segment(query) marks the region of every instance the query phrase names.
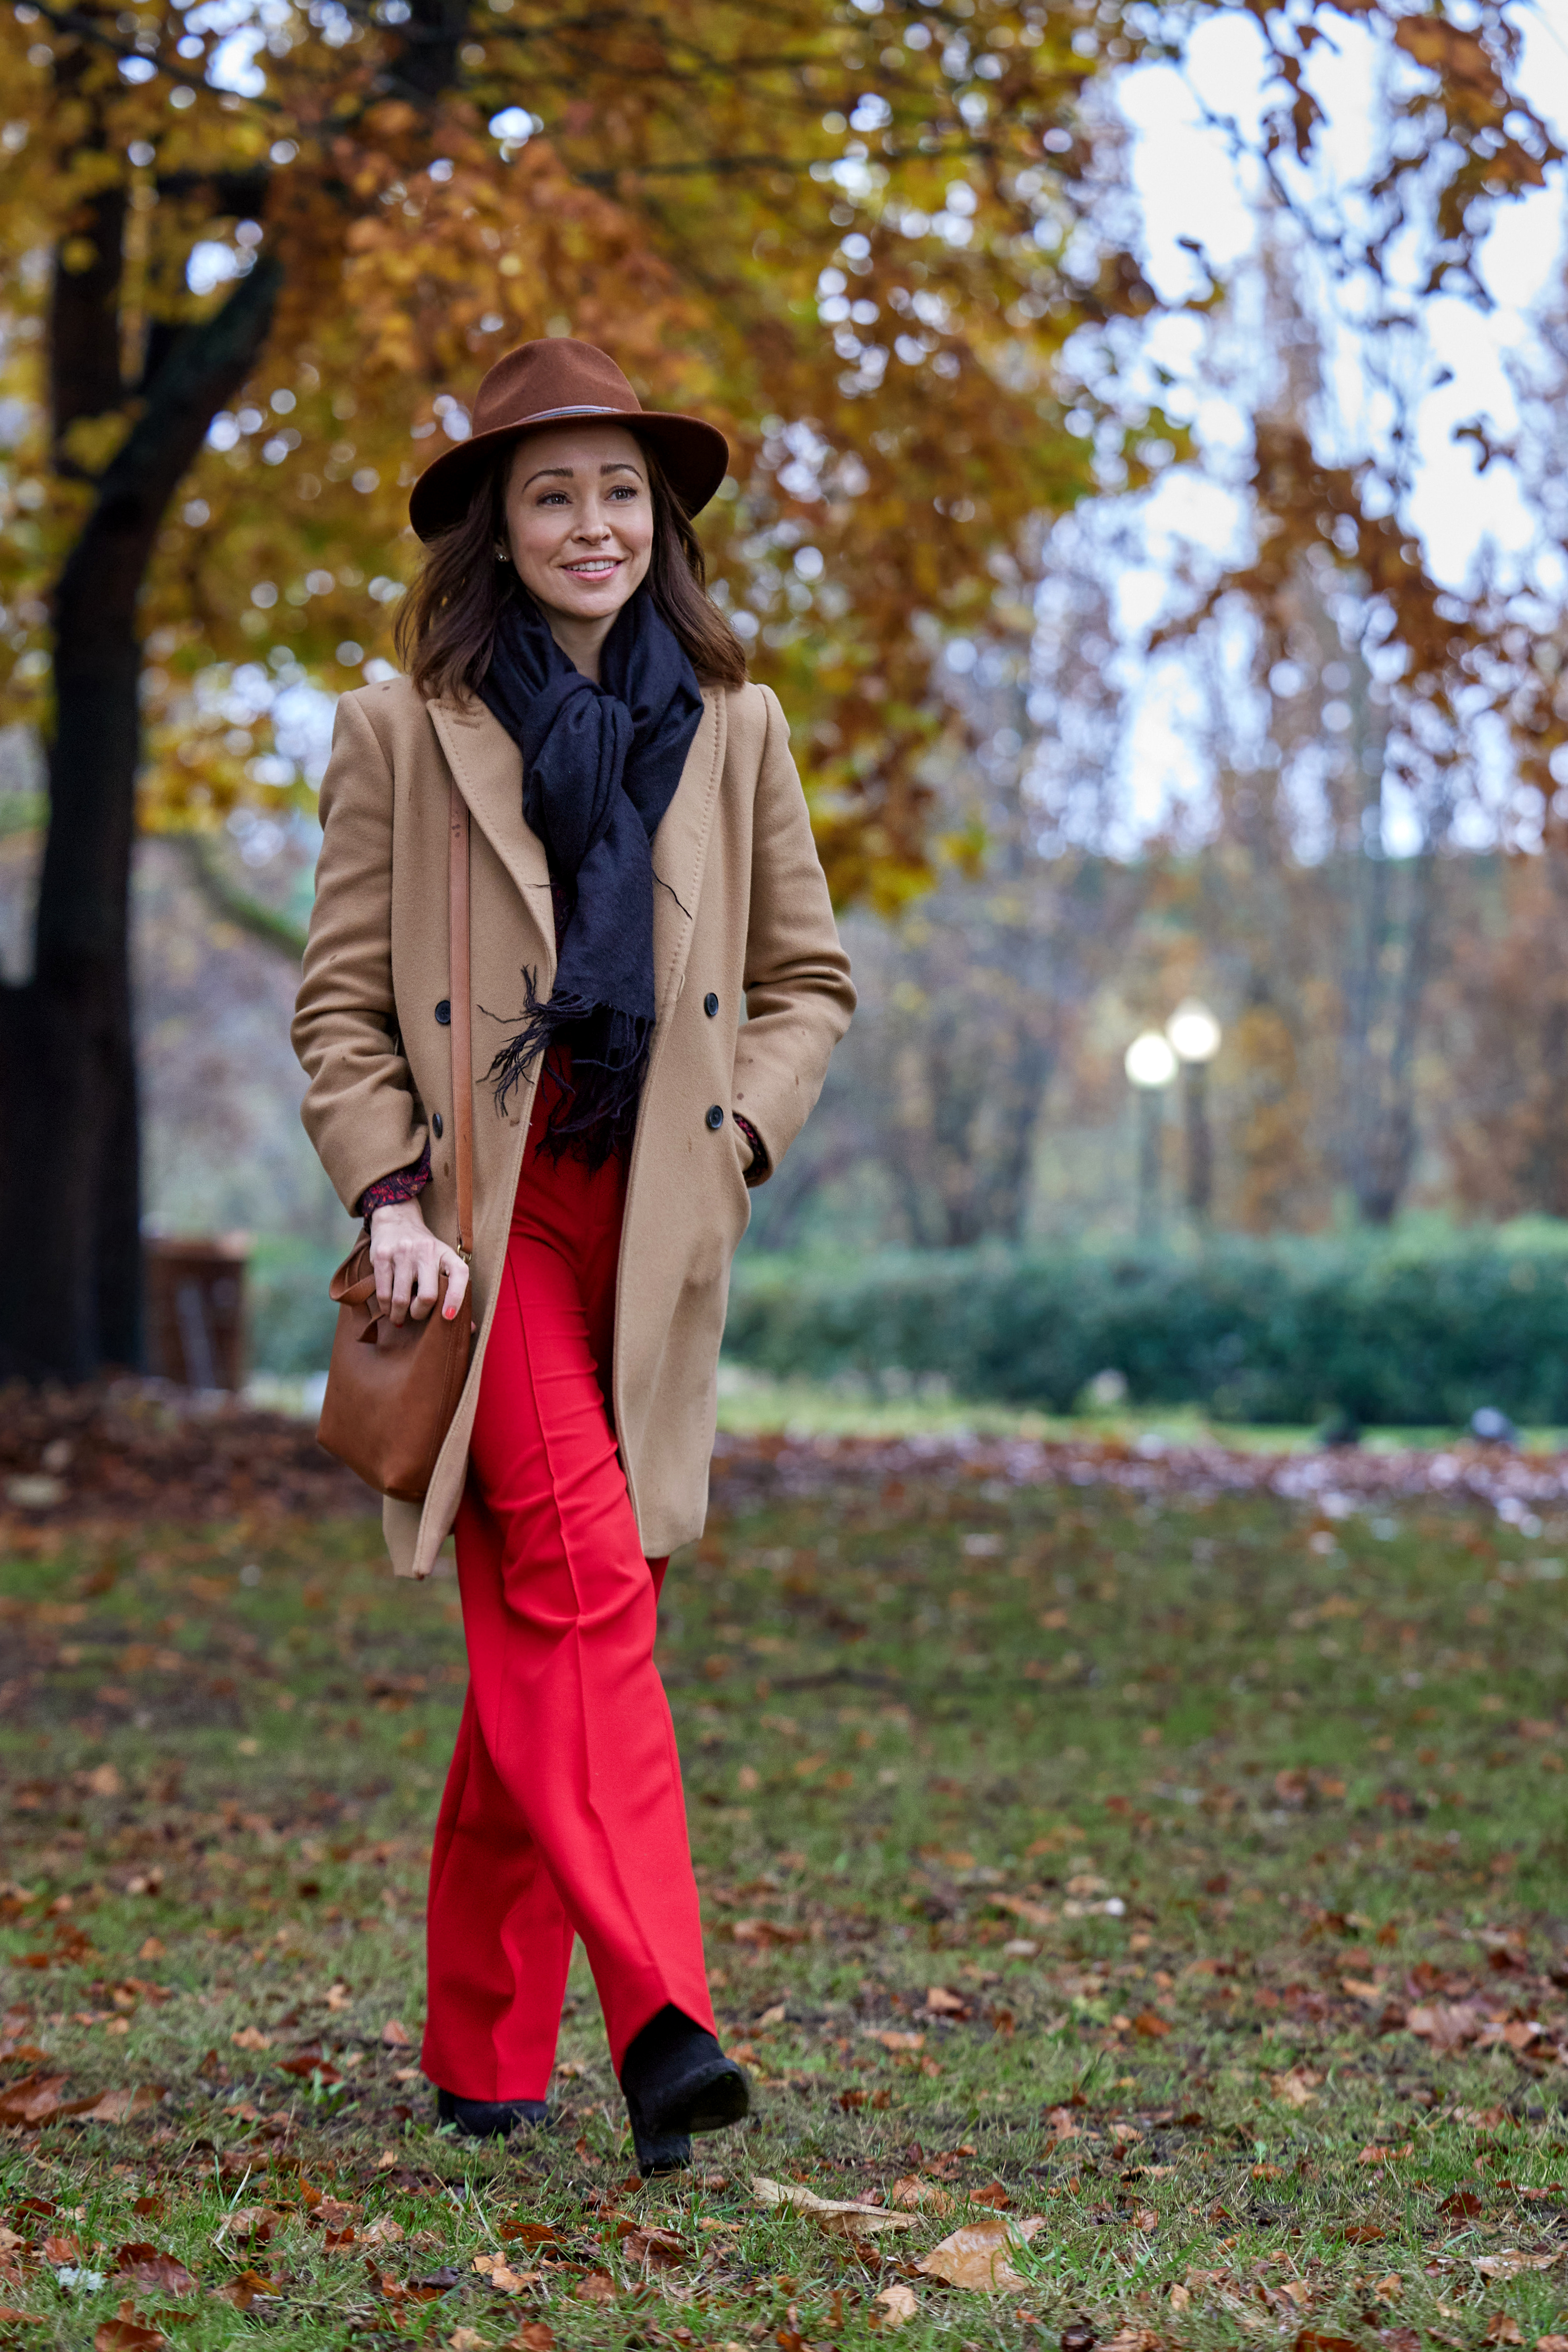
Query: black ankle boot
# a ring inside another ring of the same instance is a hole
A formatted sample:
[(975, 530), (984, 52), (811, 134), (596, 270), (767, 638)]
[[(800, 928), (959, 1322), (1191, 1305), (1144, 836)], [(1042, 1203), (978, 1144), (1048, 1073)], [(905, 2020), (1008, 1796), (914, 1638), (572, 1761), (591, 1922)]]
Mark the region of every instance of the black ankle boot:
[(454, 2125), (460, 2136), (476, 2138), (508, 2137), (518, 2122), (536, 2126), (547, 2121), (548, 2110), (546, 2101), (524, 2099), (491, 2102), (465, 2099), (446, 2090), (438, 2090), (438, 2125)]
[(643, 2176), (678, 2169), (691, 2161), (691, 2136), (716, 2131), (741, 2120), (749, 2111), (749, 2085), (741, 2066), (725, 2055), (715, 2036), (669, 2004), (639, 2032), (626, 2053), (620, 2074)]

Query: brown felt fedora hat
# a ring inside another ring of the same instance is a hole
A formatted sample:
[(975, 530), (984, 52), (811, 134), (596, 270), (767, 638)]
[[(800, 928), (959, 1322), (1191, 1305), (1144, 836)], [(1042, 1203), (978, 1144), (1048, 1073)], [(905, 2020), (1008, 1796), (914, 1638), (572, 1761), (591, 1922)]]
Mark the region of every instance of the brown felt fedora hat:
[(527, 342), (498, 360), (482, 380), (473, 406), (471, 436), (437, 457), (418, 479), (410, 496), (410, 516), (414, 531), (426, 541), (465, 516), (476, 484), (500, 447), (535, 426), (600, 418), (622, 424), (654, 451), (671, 487), (689, 515), (695, 514), (710, 500), (727, 474), (729, 445), (716, 427), (697, 418), (673, 413), (644, 411), (629, 382), (608, 354), (592, 345), (565, 337)]

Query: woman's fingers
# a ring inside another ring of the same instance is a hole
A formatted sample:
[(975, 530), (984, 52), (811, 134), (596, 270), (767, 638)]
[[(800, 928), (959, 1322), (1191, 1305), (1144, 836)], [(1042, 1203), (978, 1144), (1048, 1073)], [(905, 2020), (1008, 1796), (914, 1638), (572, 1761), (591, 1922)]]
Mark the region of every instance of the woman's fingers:
[(418, 1262), (421, 1253), (419, 1244), (401, 1237), (394, 1246), (390, 1314), (393, 1326), (401, 1326), (407, 1318), (413, 1296)]
[(455, 1319), (465, 1298), (469, 1285), (469, 1267), (455, 1251), (444, 1250), (443, 1256), (447, 1274), (446, 1294), (443, 1312), (447, 1320)]
[(447, 1320), (455, 1317), (469, 1288), (469, 1270), (458, 1254), (426, 1230), (416, 1232), (393, 1229), (372, 1238), (371, 1266), (376, 1281), (378, 1309), (398, 1326), (410, 1319), (422, 1323), (435, 1307), (444, 1268), (447, 1276), (444, 1311)]

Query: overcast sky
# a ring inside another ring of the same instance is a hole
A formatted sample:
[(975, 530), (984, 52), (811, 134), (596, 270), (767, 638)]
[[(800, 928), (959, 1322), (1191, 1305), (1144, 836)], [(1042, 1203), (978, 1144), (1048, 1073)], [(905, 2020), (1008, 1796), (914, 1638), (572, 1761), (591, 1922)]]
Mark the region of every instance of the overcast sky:
[[(1505, 361), (1531, 341), (1531, 313), (1562, 277), (1567, 187), (1560, 166), (1545, 189), (1502, 209), (1482, 251), (1481, 274), (1496, 306), (1489, 314), (1453, 296), (1422, 304), (1423, 331), (1435, 372), (1446, 364), (1453, 380), (1427, 393), (1417, 408), (1417, 463), (1407, 510), (1437, 578), (1460, 585), (1486, 545), (1516, 565), (1529, 558), (1536, 528), (1515, 476), (1504, 464), (1478, 475), (1471, 445), (1452, 442), (1454, 425), (1479, 415), (1505, 441), (1517, 421)], [(1222, 272), (1237, 270), (1256, 241), (1258, 178), (1204, 112), (1256, 131), (1263, 102), (1262, 47), (1253, 24), (1230, 11), (1196, 31), (1183, 67), (1140, 67), (1123, 75), (1118, 96), (1134, 137), (1131, 170), (1144, 209), (1148, 271), (1167, 298), (1199, 282), (1180, 238), (1196, 238)], [(1205, 785), (1189, 732), (1199, 706), (1190, 680), (1175, 662), (1138, 677), (1125, 771), (1129, 841), (1166, 818), (1175, 799), (1201, 810)], [(1135, 634), (1167, 605), (1176, 557), (1194, 543), (1220, 558), (1241, 551), (1245, 509), (1186, 468), (1146, 506), (1146, 562), (1126, 568), (1119, 583), (1123, 625)], [(1355, 179), (1368, 154), (1374, 98), (1372, 44), (1354, 28), (1336, 29), (1337, 58), (1320, 47), (1312, 78), (1331, 123), (1312, 182), (1322, 194)], [(1314, 424), (1323, 453), (1352, 461), (1374, 446), (1383, 417), (1354, 330), (1325, 319), (1325, 365), (1331, 397)], [(1190, 385), (1188, 410), (1223, 474), (1228, 455), (1244, 460), (1249, 436), (1244, 403), (1232, 403), (1201, 380), (1207, 336), (1197, 321), (1176, 321), (1157, 328), (1155, 349)], [(1516, 13), (1526, 39), (1521, 82), (1562, 143), (1568, 144), (1568, 0), (1542, 0)]]

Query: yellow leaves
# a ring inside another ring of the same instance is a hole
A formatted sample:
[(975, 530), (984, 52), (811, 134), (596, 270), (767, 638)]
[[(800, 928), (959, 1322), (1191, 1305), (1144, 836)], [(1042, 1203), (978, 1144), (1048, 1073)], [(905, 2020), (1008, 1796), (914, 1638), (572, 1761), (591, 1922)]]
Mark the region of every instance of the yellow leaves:
[(1462, 86), (1482, 91), (1500, 104), (1506, 102), (1507, 94), (1482, 41), (1475, 35), (1437, 16), (1401, 17), (1394, 26), (1394, 44), (1419, 65), (1453, 79)]

